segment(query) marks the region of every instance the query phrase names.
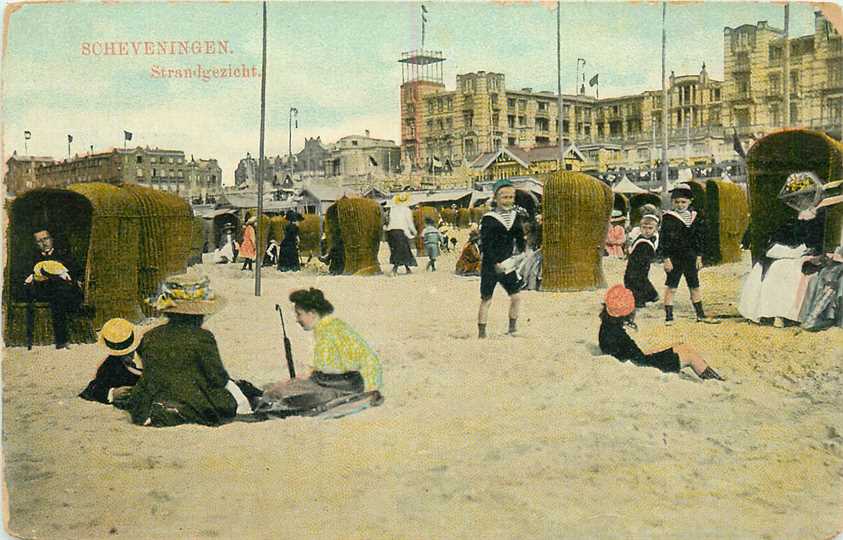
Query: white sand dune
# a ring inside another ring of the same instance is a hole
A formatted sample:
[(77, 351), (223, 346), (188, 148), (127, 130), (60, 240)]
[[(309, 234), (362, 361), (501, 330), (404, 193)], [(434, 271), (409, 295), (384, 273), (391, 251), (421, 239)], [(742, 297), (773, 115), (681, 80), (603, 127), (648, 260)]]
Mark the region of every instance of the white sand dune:
[[(262, 385), (287, 378), (275, 302), (284, 305), (298, 370), (305, 374), (313, 337), (295, 326), (287, 296), (294, 287), (318, 286), (336, 306), (336, 313), (366, 337), (384, 360), (385, 405), (339, 420), (290, 419), (210, 428), (195, 426), (158, 429), (133, 426), (124, 412), (76, 398), (104, 356), (95, 344), (59, 352), (47, 347), (3, 351), (4, 460), (10, 532), (23, 538), (245, 538), (774, 538), (827, 539), (843, 528), (843, 332), (836, 328), (818, 334), (751, 325), (737, 318), (735, 306), (747, 262), (702, 271), (704, 297), (711, 314), (736, 315), (715, 326), (694, 324), (685, 290), (677, 295), (677, 326), (662, 327), (660, 307), (641, 312), (637, 339), (643, 348), (685, 340), (702, 351), (728, 382), (700, 382), (691, 374), (669, 375), (595, 355), (601, 291), (562, 294), (526, 292), (518, 336), (505, 336), (507, 301), (499, 288), (492, 308), (487, 341), (475, 339), (480, 280), (453, 276), (454, 255), (444, 255), (435, 274), (416, 271), (413, 276), (336, 277), (264, 272), (262, 297), (254, 297), (251, 273), (239, 271), (239, 265), (205, 266), (214, 286), (230, 300), (226, 308), (205, 323), (215, 333), (229, 374)], [(621, 281), (623, 261), (605, 261), (609, 283)], [(651, 276), (659, 289), (664, 275), (655, 266)]]

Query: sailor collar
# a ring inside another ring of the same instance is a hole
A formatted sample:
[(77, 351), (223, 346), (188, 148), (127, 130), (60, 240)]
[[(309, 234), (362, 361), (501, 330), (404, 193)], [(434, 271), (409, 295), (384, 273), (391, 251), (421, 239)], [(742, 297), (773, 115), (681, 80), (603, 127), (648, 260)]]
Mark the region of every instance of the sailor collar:
[(518, 215), (514, 207), (510, 211), (514, 216), (512, 222), (509, 224), (507, 224), (501, 215), (501, 212), (497, 210), (492, 210), (486, 213), (483, 217), (488, 216), (492, 217), (501, 223), (508, 232), (511, 229), (517, 219)]
[[(664, 216), (670, 215), (674, 217), (684, 224), (684, 221), (680, 215), (675, 211), (671, 210), (664, 211)], [(690, 213), (691, 217), (690, 221), (686, 226), (693, 224), (698, 214), (695, 210), (691, 210)]]

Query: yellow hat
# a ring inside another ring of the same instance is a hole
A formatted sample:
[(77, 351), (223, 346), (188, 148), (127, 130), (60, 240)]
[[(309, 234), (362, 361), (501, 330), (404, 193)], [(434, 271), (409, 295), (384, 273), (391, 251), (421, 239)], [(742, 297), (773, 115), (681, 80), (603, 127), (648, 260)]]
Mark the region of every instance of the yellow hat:
[(105, 323), (100, 333), (99, 342), (111, 355), (120, 356), (134, 352), (137, 348), (140, 342), (140, 338), (131, 322), (121, 318), (113, 318)]
[(410, 198), (409, 194), (403, 192), (396, 194), (393, 198), (393, 204), (397, 205), (401, 205), (409, 203)]
[(53, 260), (47, 260), (39, 262), (35, 265), (33, 271), (34, 279), (37, 281), (45, 281), (52, 277), (56, 277), (68, 272), (68, 269), (60, 262)]

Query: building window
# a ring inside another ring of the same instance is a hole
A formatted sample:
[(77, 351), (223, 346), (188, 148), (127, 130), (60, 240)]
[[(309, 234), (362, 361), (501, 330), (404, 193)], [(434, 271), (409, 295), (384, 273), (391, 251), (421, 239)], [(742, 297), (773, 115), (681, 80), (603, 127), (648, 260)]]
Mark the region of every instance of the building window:
[(546, 118), (536, 118), (535, 122), (536, 124), (536, 129), (539, 131), (545, 132), (549, 130), (549, 120)]
[(543, 101), (539, 101), (538, 104), (538, 110), (542, 112), (547, 112), (548, 108), (548, 103)]
[(137, 155), (139, 156), (136, 156), (136, 163), (141, 164), (139, 163), (143, 163), (143, 157), (141, 155)]
[(142, 168), (138, 167), (136, 173), (136, 177), (141, 178), (144, 176), (144, 173)]
[(169, 162), (170, 164), (174, 163), (174, 161), (173, 157), (171, 157), (169, 158)]
[(453, 110), (453, 101), (452, 97), (448, 97), (447, 100), (447, 109), (449, 112)]
[(358, 141), (357, 140), (353, 140), (352, 141), (351, 140), (352, 146), (356, 146), (358, 145)]
[(773, 64), (780, 63), (782, 58), (782, 48), (777, 46), (772, 46), (772, 44), (769, 48), (768, 57), (770, 63)]
[(508, 146), (512, 146), (516, 145), (516, 138), (514, 137), (508, 137), (507, 142)]
[(431, 131), (433, 127), (433, 122), (432, 120), (428, 120), (426, 123), (426, 128), (427, 126), (428, 131)]
[(184, 173), (183, 170), (179, 170), (178, 172), (178, 176), (179, 178), (183, 178), (184, 177)]
[(519, 116), (518, 117), (518, 125), (521, 126), (527, 126), (526, 117), (527, 116), (521, 115)]
[(431, 101), (428, 101), (428, 114), (433, 114), (434, 110), (434, 105), (433, 100), (429, 100)]
[(513, 115), (508, 115), (507, 117), (508, 127), (510, 128), (514, 128), (515, 126), (515, 116)]
[(513, 98), (508, 98), (507, 101), (507, 106), (511, 108), (514, 108), (515, 106), (515, 99)]
[(790, 85), (789, 92), (792, 94), (798, 92), (799, 84), (799, 71), (790, 71)]
[(451, 128), (452, 130), (453, 121), (454, 120), (450, 117), (448, 117), (446, 121), (447, 128), (450, 130)]
[(781, 89), (780, 86), (781, 82), (779, 74), (772, 74), (768, 76), (768, 95), (777, 95), (781, 93)]
[(156, 156), (155, 158), (154, 156), (150, 158), (150, 162), (152, 163), (156, 163)]
[(799, 120), (799, 111), (798, 104), (795, 103), (791, 103), (790, 108), (790, 125), (794, 125), (798, 124)]

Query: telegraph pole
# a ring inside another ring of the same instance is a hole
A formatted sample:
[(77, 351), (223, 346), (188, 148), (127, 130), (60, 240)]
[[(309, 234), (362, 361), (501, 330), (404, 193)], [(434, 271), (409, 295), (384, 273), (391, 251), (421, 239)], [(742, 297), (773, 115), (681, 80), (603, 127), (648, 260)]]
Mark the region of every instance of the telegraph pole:
[(260, 107), (260, 124), (259, 155), (257, 191), (257, 212), (255, 270), (255, 296), (261, 296), (261, 271), (264, 253), (262, 248), (263, 244), (262, 240), (264, 231), (262, 229), (263, 205), (264, 163), (265, 119), (265, 111), (266, 69), (267, 15), (266, 0), (262, 4), (262, 18), (263, 22), (262, 35), (262, 61)]
[(558, 103), (558, 134), (559, 156), (559, 163), (558, 170), (561, 171), (565, 170), (564, 157), (564, 102), (562, 94), (562, 82), (561, 39), (561, 1), (557, 0), (557, 7), (556, 11), (557, 19), (557, 81)]
[(664, 0), (662, 3), (662, 59), (661, 68), (662, 90), (662, 153), (663, 197), (663, 201), (669, 200), (668, 189), (669, 182), (668, 177), (669, 173), (668, 156), (668, 92), (666, 83), (666, 3)]
[(784, 104), (784, 114), (783, 127), (790, 127), (791, 112), (790, 111), (791, 106), (790, 99), (790, 58), (789, 35), (789, 12), (790, 4), (785, 2), (784, 9), (784, 26), (783, 49), (783, 88), (784, 96), (783, 100)]

